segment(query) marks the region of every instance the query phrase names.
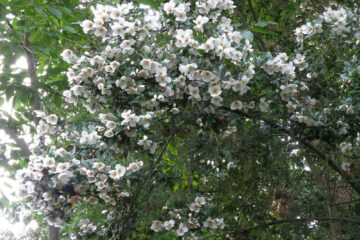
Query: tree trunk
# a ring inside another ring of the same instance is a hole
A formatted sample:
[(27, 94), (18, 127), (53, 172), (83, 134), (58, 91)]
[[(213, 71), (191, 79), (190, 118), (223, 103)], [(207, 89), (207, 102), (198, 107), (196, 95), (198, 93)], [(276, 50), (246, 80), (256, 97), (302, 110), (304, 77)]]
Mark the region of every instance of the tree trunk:
[(49, 235), (48, 236), (48, 240), (56, 240), (60, 239), (59, 228), (55, 227), (51, 225), (49, 225), (48, 228)]

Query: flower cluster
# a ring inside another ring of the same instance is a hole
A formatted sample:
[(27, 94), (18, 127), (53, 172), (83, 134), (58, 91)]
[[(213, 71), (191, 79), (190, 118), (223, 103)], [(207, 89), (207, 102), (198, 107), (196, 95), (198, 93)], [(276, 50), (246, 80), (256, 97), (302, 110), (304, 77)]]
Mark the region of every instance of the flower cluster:
[(127, 176), (137, 172), (143, 166), (143, 162), (132, 162), (127, 167), (117, 164), (113, 167), (102, 162), (93, 159), (79, 160), (75, 158), (71, 159), (71, 154), (64, 149), (54, 149), (51, 155), (41, 156), (31, 155), (28, 167), (17, 172), (17, 178), (22, 181), (18, 192), (19, 196), (29, 199), (28, 205), (31, 209), (44, 214), (48, 219), (49, 223), (59, 226), (63, 226), (71, 217), (73, 207), (85, 201), (92, 205), (97, 204), (101, 201), (108, 205), (115, 206), (117, 199), (130, 196), (129, 187), (126, 178)]
[(93, 233), (96, 231), (97, 227), (95, 224), (88, 219), (82, 219), (84, 220), (80, 220), (79, 223), (80, 235), (92, 234)]
[[(165, 113), (164, 110), (168, 109), (170, 113), (176, 114), (180, 112), (176, 105), (176, 101), (186, 97), (191, 101), (211, 111), (215, 108), (223, 106), (224, 97), (232, 92), (237, 96), (244, 95), (249, 89), (248, 85), (255, 73), (255, 64), (247, 64), (251, 59), (248, 54), (252, 52), (250, 41), (232, 27), (230, 19), (222, 16), (223, 11), (232, 11), (234, 7), (233, 2), (229, 1), (200, 1), (196, 3), (199, 8), (195, 13), (189, 13), (190, 4), (173, 1), (168, 2), (163, 5), (165, 13), (152, 9), (135, 7), (132, 3), (115, 6), (106, 6), (98, 5), (93, 11), (95, 19), (83, 21), (81, 25), (85, 33), (102, 39), (102, 48), (93, 52), (86, 52), (84, 56), (78, 57), (68, 48), (62, 54), (64, 60), (74, 64), (67, 72), (70, 89), (64, 92), (64, 97), (69, 103), (76, 104), (81, 103), (91, 113), (109, 109), (113, 101), (118, 102), (116, 113), (111, 116), (109, 122), (101, 120), (107, 130), (101, 134), (108, 138), (113, 138), (120, 132), (125, 130), (127, 134), (141, 131), (140, 126), (144, 130), (148, 129), (152, 122)], [(225, 59), (237, 65), (242, 72), (236, 76), (226, 70), (225, 64), (214, 65), (207, 61), (205, 55), (220, 62)], [(137, 142), (146, 150), (155, 151), (158, 144), (149, 139), (144, 134)], [(131, 110), (119, 107), (131, 104), (136, 107)], [(153, 39), (158, 39), (159, 43), (155, 52)], [(160, 29), (168, 29), (169, 33), (165, 35), (159, 32)], [(192, 28), (193, 23), (197, 25)]]
[[(186, 209), (174, 209), (169, 211), (168, 213), (172, 219), (164, 221), (156, 220), (152, 221), (151, 229), (156, 232), (159, 232), (165, 230), (169, 232), (174, 232), (176, 236), (187, 236), (191, 239), (197, 239), (195, 232), (192, 232), (192, 230), (200, 229), (201, 225), (199, 221), (203, 219), (202, 226), (203, 226), (202, 231), (206, 231), (206, 229), (223, 229), (225, 226), (223, 218), (213, 218), (200, 213), (201, 207), (205, 206), (207, 202), (205, 197), (196, 197), (194, 202), (189, 205), (190, 212), (186, 211)], [(172, 230), (176, 224), (176, 219), (179, 223), (176, 230)], [(162, 208), (168, 210), (168, 206)], [(183, 221), (187, 219), (187, 221)]]

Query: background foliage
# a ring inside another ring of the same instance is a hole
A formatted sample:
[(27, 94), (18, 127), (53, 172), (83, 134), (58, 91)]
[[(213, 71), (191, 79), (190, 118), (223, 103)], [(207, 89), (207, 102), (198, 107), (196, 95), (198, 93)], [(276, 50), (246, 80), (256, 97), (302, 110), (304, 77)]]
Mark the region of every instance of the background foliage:
[[(352, 191), (346, 201), (339, 201), (336, 194), (349, 186), (331, 166), (314, 152), (306, 148), (306, 141), (315, 141), (316, 147), (330, 156), (339, 168), (344, 161), (352, 163), (349, 175), (356, 186), (360, 183), (360, 171), (358, 165), (358, 153), (346, 154), (339, 153), (338, 145), (345, 140), (356, 139), (359, 127), (359, 116), (350, 116), (344, 119), (350, 126), (346, 139), (336, 133), (338, 127), (332, 122), (321, 128), (311, 128), (300, 124), (281, 122), (289, 116), (283, 106), (277, 104), (275, 99), (270, 113), (266, 117), (291, 129), (291, 137), (280, 129), (261, 120), (263, 115), (256, 112), (250, 116), (232, 113), (224, 110), (212, 115), (188, 108), (181, 117), (164, 116), (165, 121), (157, 124), (156, 132), (166, 144), (155, 174), (134, 184), (140, 189), (134, 197), (129, 198), (130, 209), (117, 209), (118, 213), (127, 217), (109, 219), (107, 214), (111, 209), (105, 206), (89, 206), (84, 204), (74, 210), (72, 222), (61, 230), (63, 240), (78, 231), (80, 219), (88, 219), (105, 228), (98, 230), (97, 235), (85, 236), (84, 239), (172, 239), (177, 238), (172, 235), (164, 236), (150, 230), (151, 221), (166, 217), (165, 212), (158, 212), (165, 206), (179, 209), (185, 208), (196, 194), (215, 196), (206, 213), (224, 217), (227, 227), (222, 231), (205, 233), (202, 239), (226, 239), (228, 235), (236, 239), (360, 239), (358, 192)], [(61, 116), (74, 115), (69, 123), (80, 126), (92, 118), (85, 110), (75, 107), (65, 109), (61, 93), (69, 87), (65, 73), (69, 66), (60, 57), (62, 50), (69, 48), (76, 52), (83, 52), (97, 45), (84, 34), (79, 24), (91, 15), (90, 7), (98, 3), (109, 3), (114, 1), (42, 1), (0, 0), (0, 44), (1, 64), (0, 103), (11, 102), (11, 113), (2, 110), (0, 116), (0, 126), (16, 143), (4, 143), (1, 149), (11, 148), (9, 157), (2, 153), (0, 164), (14, 176), (16, 170), (27, 166), (28, 156), (22, 145), (27, 143), (15, 137), (27, 134), (35, 134), (38, 121), (34, 114), (35, 110), (44, 110)], [(234, 2), (237, 7), (231, 18), (240, 29), (252, 31), (255, 54), (259, 56), (268, 51), (274, 54), (284, 52), (291, 54), (298, 48), (293, 30), (322, 13), (329, 4), (336, 5), (336, 1), (240, 0)], [(358, 105), (359, 77), (357, 73), (345, 75), (344, 69), (354, 67), (346, 60), (358, 54), (358, 49), (351, 44), (339, 45), (326, 44), (327, 39), (313, 39), (315, 43), (304, 47), (310, 57), (310, 71), (317, 73), (309, 86), (312, 96), (327, 105), (350, 101)], [(254, 82), (252, 96), (264, 95), (271, 99), (276, 95), (269, 78), (265, 79), (260, 75)], [(47, 238), (46, 224), (39, 215), (31, 214), (28, 219), (36, 218), (40, 225), (38, 230), (28, 235), (34, 239)], [(21, 206), (11, 205), (4, 196), (0, 201), (3, 209), (12, 219), (17, 220)], [(355, 79), (352, 91), (344, 91), (338, 80), (340, 75)], [(22, 56), (33, 62), (25, 69), (14, 69), (13, 65)], [(224, 129), (231, 123), (238, 131), (226, 138), (222, 137)], [(203, 116), (204, 124), (203, 134), (198, 135), (199, 128), (191, 121)], [(137, 2), (156, 7), (163, 1), (141, 0)], [(139, 154), (128, 158), (141, 158), (144, 162), (152, 157), (146, 154)], [(337, 1), (343, 5), (354, 6), (352, 1)], [(144, 167), (150, 175), (153, 165), (149, 164)], [(8, 164), (9, 159), (18, 160), (15, 164)], [(233, 162), (237, 167), (228, 167), (229, 162)], [(10, 239), (10, 233), (2, 233)], [(30, 69), (35, 69), (35, 77)]]

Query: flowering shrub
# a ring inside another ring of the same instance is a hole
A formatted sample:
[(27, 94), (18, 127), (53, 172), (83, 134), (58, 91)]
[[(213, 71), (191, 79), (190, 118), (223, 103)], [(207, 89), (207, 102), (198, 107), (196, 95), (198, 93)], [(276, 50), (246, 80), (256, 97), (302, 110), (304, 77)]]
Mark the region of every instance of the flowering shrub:
[[(81, 27), (95, 46), (78, 52), (68, 49), (64, 50), (60, 56), (71, 65), (66, 73), (70, 89), (63, 92), (63, 97), (68, 103), (64, 108), (77, 107), (85, 108), (88, 112), (82, 123), (78, 124), (76, 116), (60, 119), (54, 114), (37, 113), (42, 119), (36, 128), (41, 142), (45, 142), (30, 159), (28, 167), (17, 174), (23, 183), (19, 191), (20, 195), (26, 198), (30, 208), (44, 214), (50, 223), (62, 227), (71, 221), (73, 213), (79, 204), (101, 205), (107, 212), (107, 222), (98, 225), (85, 219), (79, 223), (79, 236), (90, 235), (128, 237), (132, 232), (126, 228), (134, 224), (142, 231), (152, 234), (192, 238), (229, 234), (234, 232), (226, 229), (227, 219), (221, 215), (221, 207), (213, 212), (209, 210), (204, 211), (211, 195), (207, 195), (208, 199), (199, 196), (185, 208), (184, 203), (155, 220), (143, 213), (139, 222), (127, 220), (141, 215), (134, 207), (142, 194), (151, 196), (150, 191), (157, 186), (157, 181), (166, 183), (166, 169), (157, 167), (162, 162), (170, 161), (164, 151), (171, 146), (171, 136), (183, 131), (200, 136), (208, 137), (216, 135), (216, 140), (221, 141), (236, 136), (239, 115), (255, 122), (261, 129), (264, 122), (287, 133), (297, 132), (291, 137), (301, 140), (304, 135), (332, 145), (343, 153), (354, 151), (358, 148), (357, 138), (358, 128), (354, 115), (359, 111), (358, 98), (351, 89), (358, 88), (359, 83), (353, 80), (358, 74), (357, 46), (360, 40), (359, 27), (356, 23), (359, 17), (349, 10), (342, 8), (336, 10), (328, 9), (318, 18), (294, 30), (298, 47), (294, 53), (276, 53), (274, 58), (270, 53), (254, 53), (251, 32), (237, 30), (229, 17), (235, 9), (233, 1), (199, 0), (194, 5), (181, 1), (171, 0), (157, 9), (126, 3), (115, 5), (97, 5), (93, 10), (93, 18), (82, 22)], [(318, 79), (320, 62), (315, 60), (323, 41), (345, 42), (350, 48), (340, 57), (348, 60), (341, 65), (341, 74), (334, 75), (332, 79)], [(227, 155), (214, 159), (202, 159), (198, 162), (206, 164), (188, 174), (197, 175), (193, 185), (205, 185), (209, 181), (222, 182), (233, 170), (242, 167)], [(324, 97), (328, 94), (340, 95), (340, 99), (330, 102)], [(201, 192), (192, 191), (185, 199), (191, 199)], [(323, 129), (330, 125), (333, 139), (328, 138), (330, 134)], [(333, 89), (330, 80), (334, 80), (341, 88)], [(189, 147), (190, 143), (180, 143), (180, 147)], [(218, 122), (213, 123), (211, 117), (220, 118)], [(178, 194), (173, 190), (167, 197)], [(280, 124), (269, 121), (270, 117)], [(182, 128), (185, 123), (192, 127)], [(148, 209), (154, 212), (161, 209)]]

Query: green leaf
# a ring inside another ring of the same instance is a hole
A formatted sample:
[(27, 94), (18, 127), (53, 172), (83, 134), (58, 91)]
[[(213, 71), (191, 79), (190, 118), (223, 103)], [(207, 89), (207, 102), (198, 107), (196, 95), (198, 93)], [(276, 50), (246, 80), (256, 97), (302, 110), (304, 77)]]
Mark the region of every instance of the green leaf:
[(255, 24), (255, 26), (260, 27), (264, 27), (268, 25), (268, 23), (266, 22), (259, 22)]
[(0, 4), (1, 4), (5, 6), (7, 6), (9, 4), (9, 0), (0, 0)]
[(63, 102), (62, 96), (60, 95), (54, 95), (54, 101), (55, 105), (59, 108), (61, 108), (61, 106)]
[(253, 39), (253, 35), (250, 31), (244, 30), (246, 31), (241, 31), (241, 35), (246, 39), (250, 41), (254, 40)]
[(268, 25), (278, 25), (278, 23), (270, 21), (266, 22), (259, 22), (255, 24), (255, 26), (260, 27), (264, 27)]
[(156, 9), (160, 8), (159, 7), (157, 3), (153, 0), (136, 0), (141, 4), (148, 5), (153, 8)]
[(65, 30), (72, 33), (77, 33), (77, 31), (73, 28), (69, 26), (65, 26), (63, 27), (64, 29)]
[(248, 29), (254, 32), (262, 33), (263, 34), (274, 35), (278, 35), (278, 33), (265, 29), (259, 27), (255, 27)]
[(60, 7), (62, 11), (71, 16), (72, 14), (71, 10), (65, 7)]
[(51, 55), (50, 54), (48, 50), (46, 48), (38, 46), (34, 46), (35, 50), (36, 49), (47, 56)]
[(48, 8), (49, 12), (59, 19), (61, 19), (62, 15), (61, 11), (55, 8), (50, 8), (52, 7)]
[(34, 7), (36, 11), (41, 12), (43, 11), (44, 7), (42, 5), (36, 4), (34, 2)]

